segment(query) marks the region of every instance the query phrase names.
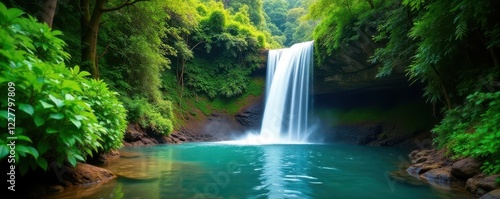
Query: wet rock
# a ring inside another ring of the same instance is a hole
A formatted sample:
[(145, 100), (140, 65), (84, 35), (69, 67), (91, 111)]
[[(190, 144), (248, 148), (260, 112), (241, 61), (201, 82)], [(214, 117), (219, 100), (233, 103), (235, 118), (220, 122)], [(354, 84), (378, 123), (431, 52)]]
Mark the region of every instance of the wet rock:
[(472, 193), (479, 196), (483, 195), (495, 189), (499, 189), (500, 185), (496, 182), (496, 178), (500, 178), (500, 175), (494, 175), (488, 176), (484, 174), (479, 174), (471, 178), (469, 178), (466, 182), (466, 189)]
[(78, 163), (75, 168), (67, 166), (63, 167), (64, 172), (61, 176), (64, 182), (64, 185), (68, 186), (85, 185), (100, 182), (106, 181), (112, 179), (116, 177), (111, 171), (101, 168), (87, 164), (82, 163)]
[(411, 152), (410, 153), (408, 156), (411, 160), (416, 159), (416, 154), (420, 152), (420, 150), (414, 150)]
[(421, 175), (422, 178), (430, 182), (441, 183), (446, 183), (446, 184), (454, 182), (458, 182), (458, 181), (451, 173), (451, 167), (444, 167), (442, 168), (438, 168), (430, 170), (426, 172)]
[(465, 180), (474, 176), (475, 175), (480, 173), (480, 171), (481, 163), (478, 161), (472, 158), (466, 158), (455, 162), (452, 166), (452, 168), (451, 173), (456, 177)]
[(413, 164), (406, 170), (410, 175), (417, 177), (429, 171), (443, 167), (449, 166), (451, 164), (444, 154), (444, 151), (430, 150), (415, 150), (410, 153), (409, 156)]
[(418, 151), (418, 149), (415, 154), (414, 154), (412, 159), (418, 159), (423, 157), (432, 156), (432, 155), (437, 153), (437, 151), (435, 150), (422, 150)]
[(422, 157), (420, 158), (419, 158), (415, 160), (412, 161), (412, 163), (422, 163), (427, 161), (428, 160), (427, 157)]
[(241, 125), (232, 115), (217, 113), (212, 115), (208, 117), (207, 121), (198, 127), (198, 129), (194, 129), (194, 132), (196, 132), (196, 139), (202, 141), (228, 140), (233, 139), (238, 136), (243, 134), (247, 129)]
[(500, 199), (500, 189), (496, 189), (492, 191), (491, 191), (484, 195), (479, 198), (480, 199)]
[(120, 153), (116, 150), (111, 150), (111, 151), (104, 153), (100, 153), (96, 155), (95, 154), (92, 158), (87, 160), (87, 163), (95, 165), (100, 165), (105, 164), (119, 157), (120, 157)]
[(144, 143), (140, 140), (137, 141), (129, 143), (133, 146), (144, 146)]
[(50, 193), (59, 193), (63, 191), (64, 191), (64, 187), (63, 187), (60, 185), (52, 185), (54, 186), (49, 186), (48, 191)]
[(127, 142), (133, 142), (141, 139), (144, 135), (144, 134), (138, 124), (129, 124), (127, 127), (124, 137), (124, 140)]
[(412, 165), (406, 170), (410, 175), (414, 176), (418, 176), (427, 172), (431, 170), (441, 168), (444, 164), (441, 162), (437, 163), (428, 164), (424, 163), (420, 163)]
[(144, 138), (140, 140), (142, 141), (144, 145), (154, 145), (159, 143), (158, 141), (152, 138)]
[(425, 183), (417, 178), (413, 177), (403, 170), (396, 170), (398, 171), (394, 171), (389, 174), (389, 177), (393, 180), (400, 183), (403, 183), (415, 186), (422, 186), (426, 185)]
[(260, 128), (261, 127), (264, 109), (264, 105), (265, 107), (263, 96), (262, 96), (257, 99), (257, 100), (246, 107), (243, 107), (240, 112), (236, 114), (235, 118), (238, 122), (249, 130), (256, 130)]
[(140, 153), (132, 152), (122, 151), (120, 154), (120, 158), (136, 158), (140, 156)]

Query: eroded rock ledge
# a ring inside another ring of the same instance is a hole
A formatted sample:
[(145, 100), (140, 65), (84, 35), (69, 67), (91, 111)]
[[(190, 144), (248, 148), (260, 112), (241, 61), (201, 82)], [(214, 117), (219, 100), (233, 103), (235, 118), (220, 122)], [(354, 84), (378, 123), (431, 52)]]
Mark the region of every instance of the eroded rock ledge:
[(36, 172), (22, 177), (19, 181), (16, 192), (11, 193), (13, 198), (38, 198), (55, 193), (59, 193), (68, 189), (78, 188), (92, 186), (99, 186), (100, 183), (105, 183), (117, 177), (111, 171), (99, 167), (84, 163), (77, 163), (76, 167), (65, 166), (58, 168), (52, 166), (45, 172)]
[(500, 198), (500, 184), (496, 182), (496, 178), (500, 178), (500, 175), (487, 175), (480, 172), (481, 162), (482, 161), (471, 158), (467, 158), (458, 160), (453, 160), (447, 157), (444, 150), (418, 150), (412, 151), (409, 155), (412, 165), (405, 170), (411, 175), (427, 182), (433, 185), (441, 186), (454, 184), (465, 185), (466, 190), (477, 196), (481, 199), (496, 199)]

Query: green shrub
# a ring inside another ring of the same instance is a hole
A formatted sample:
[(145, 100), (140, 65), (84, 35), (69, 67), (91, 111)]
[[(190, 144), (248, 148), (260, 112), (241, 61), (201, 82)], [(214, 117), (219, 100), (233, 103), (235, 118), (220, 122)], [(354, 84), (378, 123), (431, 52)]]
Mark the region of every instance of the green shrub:
[(165, 100), (161, 100), (155, 103), (157, 105), (153, 106), (147, 99), (138, 97), (134, 99), (125, 98), (123, 101), (125, 106), (129, 113), (128, 121), (133, 122), (139, 123), (143, 128), (151, 128), (155, 133), (165, 135), (169, 135), (173, 130), (173, 125), (172, 121), (174, 118), (172, 110), (172, 105), (170, 101)]
[[(54, 163), (59, 166), (68, 163), (74, 166), (79, 161), (85, 161), (86, 157), (99, 150), (108, 149), (107, 143), (108, 133), (115, 133), (121, 129), (107, 129), (108, 125), (101, 125), (105, 113), (99, 111), (109, 111), (110, 108), (115, 109), (120, 103), (116, 101), (103, 83), (97, 83), (88, 80), (83, 77), (90, 75), (87, 71), (80, 72), (78, 66), (71, 70), (66, 68), (63, 62), (69, 56), (62, 49), (66, 44), (56, 36), (62, 34), (58, 31), (51, 31), (47, 25), (38, 23), (33, 17), (25, 18), (20, 17), (23, 13), (17, 9), (8, 9), (0, 3), (0, 88), (2, 92), (15, 89), (15, 91), (1, 96), (9, 96), (11, 100), (5, 98), (0, 101), (0, 127), (7, 129), (7, 121), (14, 122), (14, 115), (7, 112), (15, 113), (15, 129), (10, 126), (17, 137), (15, 151), (15, 161), (22, 175), (30, 169), (40, 168), (45, 170)], [(7, 134), (1, 134), (0, 139), (0, 159), (5, 158), (9, 152), (6, 143), (10, 142)], [(103, 103), (109, 99), (115, 106), (100, 105), (96, 106), (95, 104)], [(102, 100), (92, 96), (92, 92), (98, 93), (103, 96)], [(102, 84), (98, 87), (89, 89), (81, 86), (83, 84), (94, 86)], [(123, 115), (118, 113), (114, 119), (123, 119)]]
[(500, 92), (488, 93), (477, 92), (468, 96), (465, 104), (448, 111), (443, 121), (432, 130), (437, 136), (434, 141), (437, 146), (441, 148), (445, 147), (449, 149), (451, 153), (457, 157), (472, 157), (485, 160), (482, 169), (488, 173), (500, 173)]
[(106, 83), (100, 80), (92, 79), (83, 83), (83, 98), (88, 103), (93, 110), (99, 124), (105, 128), (105, 136), (102, 137), (102, 151), (108, 151), (122, 147), (122, 141), (127, 124), (126, 119), (126, 111), (122, 104), (117, 97), (117, 93), (109, 90)]

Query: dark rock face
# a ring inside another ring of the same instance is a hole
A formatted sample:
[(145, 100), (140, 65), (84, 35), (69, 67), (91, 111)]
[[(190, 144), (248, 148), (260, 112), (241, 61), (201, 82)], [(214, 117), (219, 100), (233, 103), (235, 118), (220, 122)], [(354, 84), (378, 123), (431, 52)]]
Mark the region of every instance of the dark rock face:
[(492, 191), (491, 191), (479, 198), (480, 199), (500, 199), (500, 189), (496, 189)]
[(349, 143), (357, 144), (361, 145), (365, 145), (376, 140), (379, 134), (382, 133), (382, 125), (375, 123), (363, 123), (365, 124), (351, 125), (344, 125), (336, 127), (335, 132), (326, 137), (326, 141), (330, 141)]
[(243, 107), (241, 111), (240, 112), (236, 114), (235, 118), (245, 129), (250, 130), (258, 130), (261, 128), (264, 109), (265, 105), (264, 98), (262, 95), (257, 101), (253, 103), (246, 107)]
[(376, 78), (380, 64), (369, 61), (370, 57), (373, 56), (375, 49), (382, 46), (382, 43), (376, 43), (371, 40), (371, 37), (377, 32), (374, 30), (367, 30), (363, 31), (360, 31), (360, 36), (358, 40), (350, 43), (347, 47), (343, 48), (330, 57), (326, 63), (315, 68), (314, 75), (314, 93), (326, 93), (343, 91), (348, 90), (371, 89), (399, 88), (408, 86), (409, 84), (404, 72), (404, 66), (395, 67), (391, 75), (379, 78)]
[(124, 137), (124, 146), (137, 146), (152, 145), (160, 143), (165, 143), (164, 138), (163, 140), (162, 136), (157, 135), (153, 132), (152, 131), (147, 129), (141, 128), (139, 124), (133, 123), (134, 124), (129, 124), (126, 130)]
[(245, 128), (232, 116), (225, 114), (214, 113), (208, 117), (207, 121), (202, 124), (198, 130), (202, 134), (211, 135), (217, 139), (215, 140), (229, 140), (235, 138), (240, 135), (245, 131)]
[(466, 158), (455, 162), (452, 166), (452, 168), (451, 173), (458, 178), (465, 180), (474, 176), (475, 175), (480, 173), (480, 171), (481, 163), (478, 161), (472, 158)]
[(140, 140), (144, 135), (142, 132), (142, 129), (140, 129), (139, 125), (135, 124), (129, 124), (127, 127), (124, 137), (124, 140), (127, 142), (132, 142)]
[(368, 90), (347, 91), (336, 93), (316, 95), (313, 96), (313, 118), (317, 120), (320, 132), (310, 137), (324, 138), (323, 142), (341, 142), (345, 143), (378, 146), (401, 146), (406, 148), (419, 149), (429, 148), (432, 143), (430, 136), (430, 130), (435, 123), (432, 113), (432, 107), (421, 98), (421, 88), (416, 86), (415, 87), (402, 89)]
[(496, 178), (500, 178), (500, 175), (496, 175), (488, 176), (483, 174), (479, 174), (471, 178), (466, 181), (466, 189), (474, 194), (478, 195), (479, 196), (483, 195), (495, 189), (499, 189), (500, 185), (496, 182)]

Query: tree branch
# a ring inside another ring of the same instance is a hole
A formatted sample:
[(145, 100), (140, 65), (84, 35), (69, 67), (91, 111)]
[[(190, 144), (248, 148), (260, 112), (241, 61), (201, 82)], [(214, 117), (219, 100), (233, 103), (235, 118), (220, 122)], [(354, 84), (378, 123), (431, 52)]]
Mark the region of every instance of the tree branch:
[(134, 4), (138, 2), (145, 1), (150, 1), (148, 0), (125, 0), (122, 4), (116, 7), (112, 8), (102, 8), (101, 11), (104, 12), (109, 12), (118, 10), (126, 6), (129, 6)]
[(102, 52), (103, 53), (96, 58), (99, 59), (104, 56), (107, 52), (110, 46), (111, 42), (109, 43), (108, 44), (105, 48), (106, 49)]

